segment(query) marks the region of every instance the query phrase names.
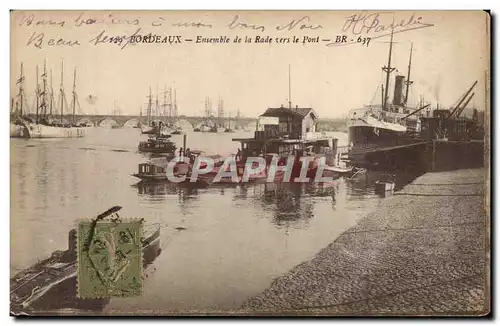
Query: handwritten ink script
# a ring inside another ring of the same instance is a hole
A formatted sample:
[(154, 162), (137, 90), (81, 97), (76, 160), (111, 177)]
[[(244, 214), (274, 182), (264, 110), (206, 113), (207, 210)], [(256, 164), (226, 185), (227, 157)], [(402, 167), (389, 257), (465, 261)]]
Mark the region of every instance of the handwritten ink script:
[[(390, 35), (392, 30), (394, 34), (424, 28), (431, 27), (435, 25), (424, 22), (423, 17), (419, 16), (413, 13), (403, 19), (394, 17), (389, 24), (387, 20), (391, 19), (390, 14), (386, 13), (377, 12), (375, 13), (357, 13), (346, 18), (341, 32), (356, 36), (362, 35), (370, 37), (370, 39), (380, 38)], [(328, 44), (328, 46), (341, 45), (345, 45), (355, 43), (355, 41), (343, 42), (345, 43), (333, 42)]]
[[(107, 44), (112, 44), (123, 50), (130, 45), (145, 44), (183, 44), (218, 43), (223, 44), (230, 43), (255, 44), (266, 43), (291, 44), (295, 43), (304, 45), (315, 44), (322, 44), (328, 47), (355, 44), (367, 47), (373, 39), (385, 37), (393, 33), (400, 33), (435, 26), (426, 22), (422, 16), (415, 13), (359, 12), (344, 18), (341, 23), (330, 26), (325, 26), (324, 19), (321, 24), (310, 15), (301, 15), (279, 22), (270, 22), (263, 24), (247, 19), (241, 14), (230, 15), (228, 21), (213, 22), (200, 19), (182, 21), (161, 16), (153, 17), (118, 17), (112, 14), (98, 16), (94, 13), (81, 12), (73, 19), (41, 19), (32, 14), (22, 16), (17, 22), (18, 26), (24, 28), (36, 28), (27, 39), (26, 46), (41, 49), (45, 47), (77, 47), (87, 43), (96, 46)], [(71, 36), (62, 37), (56, 34), (58, 30), (65, 28), (87, 28), (91, 26), (100, 28), (98, 32), (86, 40), (82, 40), (77, 37)], [(183, 30), (200, 31), (201, 34), (190, 37), (168, 33), (173, 30)], [(222, 36), (226, 37), (224, 42), (197, 42), (201, 39), (216, 39)], [(127, 31), (122, 33), (111, 32), (113, 26), (125, 26)], [(246, 35), (237, 36), (220, 34), (225, 29), (229, 32), (240, 31)], [(211, 30), (217, 30), (217, 36), (210, 34)], [(247, 34), (255, 33), (254, 37)]]

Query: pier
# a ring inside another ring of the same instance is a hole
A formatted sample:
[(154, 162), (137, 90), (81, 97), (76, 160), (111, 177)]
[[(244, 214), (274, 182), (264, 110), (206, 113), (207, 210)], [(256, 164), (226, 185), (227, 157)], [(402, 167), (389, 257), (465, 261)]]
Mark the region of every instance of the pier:
[(242, 308), (242, 313), (265, 314), (380, 315), (434, 315), (438, 314), (483, 315), (490, 311), (489, 292), (490, 277), (489, 234), (489, 182), (486, 168), (441, 172), (430, 172), (421, 176), (389, 198), (385, 199), (375, 212), (361, 219), (357, 225), (346, 231), (327, 247), (323, 249), (312, 259), (297, 266), (286, 274), (274, 280), (268, 289), (247, 301)]

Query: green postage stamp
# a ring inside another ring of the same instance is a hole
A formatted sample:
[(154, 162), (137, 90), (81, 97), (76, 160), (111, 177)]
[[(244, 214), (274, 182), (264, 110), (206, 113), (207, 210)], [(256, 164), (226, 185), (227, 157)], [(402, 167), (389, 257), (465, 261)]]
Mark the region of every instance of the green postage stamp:
[(79, 222), (78, 229), (77, 262), (78, 294), (79, 298), (96, 298), (136, 296), (142, 294), (142, 239), (143, 233), (142, 222), (138, 220), (124, 221), (118, 220), (102, 221), (90, 220)]

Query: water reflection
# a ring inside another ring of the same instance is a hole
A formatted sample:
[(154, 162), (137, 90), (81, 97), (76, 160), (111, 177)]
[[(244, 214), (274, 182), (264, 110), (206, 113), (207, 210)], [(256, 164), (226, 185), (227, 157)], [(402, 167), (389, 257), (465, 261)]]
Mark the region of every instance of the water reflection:
[[(148, 184), (138, 182), (129, 175), (137, 171), (137, 165), (147, 160), (157, 163), (167, 162), (164, 158), (146, 157), (136, 152), (137, 143), (144, 137), (133, 130), (97, 130), (96, 135), (87, 138), (57, 142), (31, 142), (28, 148), (25, 142), (11, 141), (11, 197), (12, 269), (26, 268), (38, 260), (46, 258), (52, 251), (67, 247), (63, 235), (74, 226), (76, 219), (93, 215), (97, 210), (118, 204), (127, 209), (128, 214), (168, 226), (161, 230), (163, 253), (153, 265), (157, 269), (144, 283), (144, 294), (138, 298), (113, 299), (105, 309), (116, 311), (160, 311), (194, 308), (205, 309), (237, 308), (249, 296), (259, 293), (276, 277), (311, 257), (384, 201), (374, 193), (374, 184), (382, 175), (369, 171), (349, 179), (340, 179), (328, 184), (257, 184), (219, 185), (206, 188), (168, 183)], [(189, 135), (189, 147), (203, 150), (208, 153), (230, 154), (235, 147), (230, 135), (210, 135), (193, 133)], [(412, 178), (397, 177), (397, 187)], [(112, 149), (123, 149), (129, 152), (119, 152)], [(181, 233), (176, 227), (186, 227)]]
[(178, 184), (165, 182), (161, 183), (150, 183), (140, 182), (132, 186), (138, 189), (136, 190), (140, 196), (146, 196), (151, 199), (162, 199), (169, 195), (178, 195), (179, 201), (181, 203), (191, 199), (199, 198), (199, 188), (188, 184)]

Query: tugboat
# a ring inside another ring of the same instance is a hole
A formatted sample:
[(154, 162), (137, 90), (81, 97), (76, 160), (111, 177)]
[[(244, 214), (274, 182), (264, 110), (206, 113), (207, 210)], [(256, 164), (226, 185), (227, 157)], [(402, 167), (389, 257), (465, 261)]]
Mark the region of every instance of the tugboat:
[[(65, 251), (56, 251), (48, 258), (13, 276), (10, 280), (10, 288), (11, 314), (16, 315), (27, 314), (31, 311), (41, 310), (52, 310), (68, 308), (79, 309), (89, 309), (93, 310), (100, 309), (109, 302), (109, 299), (81, 299), (77, 297), (77, 281), (76, 230), (72, 229), (69, 233), (69, 248)], [(144, 229), (143, 252), (143, 265), (146, 266), (152, 263), (161, 252), (160, 239), (160, 228), (158, 224), (150, 225), (146, 224)], [(110, 216), (119, 217), (117, 213), (122, 207), (116, 205), (98, 216), (98, 220)]]
[(176, 150), (176, 144), (170, 140), (171, 136), (169, 135), (158, 135), (154, 137), (150, 137), (147, 141), (141, 141), (138, 146), (138, 151), (143, 153), (166, 154), (174, 154)]

